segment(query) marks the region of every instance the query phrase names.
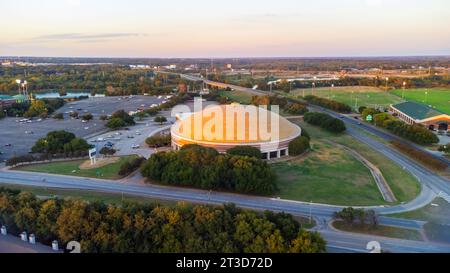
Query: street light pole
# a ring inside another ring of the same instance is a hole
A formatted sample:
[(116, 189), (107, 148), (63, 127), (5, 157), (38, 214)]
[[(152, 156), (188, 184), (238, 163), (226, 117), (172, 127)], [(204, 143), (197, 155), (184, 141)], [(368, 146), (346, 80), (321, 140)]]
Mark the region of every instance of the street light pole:
[(406, 84), (405, 80), (403, 83), (402, 99), (404, 99), (404, 95)]
[(311, 225), (312, 221), (312, 199), (310, 202), (309, 218), (309, 222)]
[(390, 78), (386, 77), (386, 93), (388, 89), (388, 83), (389, 79)]

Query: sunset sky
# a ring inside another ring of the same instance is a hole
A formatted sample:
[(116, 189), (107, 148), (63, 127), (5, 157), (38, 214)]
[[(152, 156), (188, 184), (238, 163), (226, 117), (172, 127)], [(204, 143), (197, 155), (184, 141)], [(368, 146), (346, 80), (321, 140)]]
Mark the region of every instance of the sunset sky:
[(0, 55), (116, 57), (281, 57), (360, 56), (425, 55), (450, 55), (450, 0), (313, 0), (269, 0), (192, 0), (188, 1), (176, 0), (130, 0), (126, 1), (112, 0), (43, 0), (39, 1), (15, 0), (0, 0)]

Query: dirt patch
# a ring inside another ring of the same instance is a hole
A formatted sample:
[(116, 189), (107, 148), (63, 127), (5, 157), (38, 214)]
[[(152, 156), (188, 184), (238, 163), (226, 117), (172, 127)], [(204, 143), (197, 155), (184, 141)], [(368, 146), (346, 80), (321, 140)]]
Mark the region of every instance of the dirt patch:
[(90, 160), (86, 160), (78, 167), (82, 170), (94, 169), (102, 167), (110, 164), (115, 163), (121, 158), (117, 157), (107, 157), (105, 158), (98, 158), (95, 165), (92, 166)]

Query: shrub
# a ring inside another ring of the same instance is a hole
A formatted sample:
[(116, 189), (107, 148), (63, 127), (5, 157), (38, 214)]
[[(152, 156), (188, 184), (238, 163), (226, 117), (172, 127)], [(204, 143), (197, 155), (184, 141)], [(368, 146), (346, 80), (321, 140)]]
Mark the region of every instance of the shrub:
[(60, 120), (64, 119), (64, 115), (61, 113), (56, 113), (58, 114), (54, 114), (53, 117), (55, 119)]
[(155, 135), (150, 137), (146, 139), (146, 143), (149, 147), (153, 148), (157, 148), (161, 147), (168, 146), (171, 144), (171, 134), (165, 135), (158, 134), (160, 135)]
[(103, 147), (100, 151), (99, 153), (105, 156), (110, 156), (115, 154), (116, 152), (116, 150), (112, 148), (107, 147)]
[(108, 119), (107, 115), (102, 115), (98, 118), (100, 119), (98, 120), (105, 121)]
[(352, 109), (351, 108), (351, 107), (345, 104), (336, 101), (318, 97), (311, 95), (309, 95), (304, 97), (305, 100), (312, 104), (316, 105), (333, 110), (342, 113), (350, 113)]
[(307, 123), (314, 125), (319, 126), (328, 131), (336, 133), (340, 133), (346, 130), (345, 124), (342, 120), (334, 118), (333, 117), (329, 115), (324, 113), (310, 112), (305, 114), (304, 119)]
[(298, 103), (294, 103), (287, 105), (284, 110), (288, 113), (294, 115), (302, 115), (308, 112), (309, 111), (305, 104)]
[(258, 148), (250, 146), (237, 146), (227, 150), (227, 154), (237, 156), (243, 156), (254, 157), (260, 159), (262, 158), (262, 154), (260, 150)]
[(297, 156), (302, 154), (309, 149), (310, 149), (310, 143), (308, 138), (304, 136), (300, 136), (289, 143), (289, 154), (293, 156)]
[(396, 141), (392, 141), (391, 144), (397, 149), (425, 165), (435, 170), (442, 171), (448, 168), (448, 165), (444, 162), (434, 157), (426, 152), (419, 150), (414, 148), (409, 145)]
[(118, 174), (121, 176), (128, 176), (139, 168), (145, 160), (145, 158), (141, 157), (139, 157), (137, 158), (125, 161), (120, 167)]
[(21, 155), (23, 156), (18, 156), (12, 157), (6, 161), (6, 166), (13, 166), (19, 163), (28, 162), (32, 162), (37, 160), (34, 156), (30, 155)]
[(89, 121), (93, 119), (93, 115), (89, 113), (87, 114), (86, 114), (81, 117), (83, 119), (81, 120)]
[(154, 122), (156, 122), (162, 124), (166, 122), (167, 122), (167, 121), (166, 117), (162, 116), (158, 116), (154, 118)]
[(116, 129), (127, 126), (126, 122), (123, 120), (119, 118), (112, 118), (107, 122), (106, 127), (107, 127), (111, 129)]

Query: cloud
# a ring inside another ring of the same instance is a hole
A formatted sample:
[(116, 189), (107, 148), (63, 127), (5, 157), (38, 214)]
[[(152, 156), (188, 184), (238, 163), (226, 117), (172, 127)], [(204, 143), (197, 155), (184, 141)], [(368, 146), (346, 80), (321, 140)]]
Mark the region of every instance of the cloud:
[(146, 36), (146, 34), (132, 33), (104, 33), (94, 34), (72, 33), (64, 33), (62, 34), (55, 34), (39, 36), (32, 39), (34, 41), (61, 41), (65, 40), (78, 41), (89, 41), (93, 40), (97, 41), (108, 40), (116, 38), (135, 37), (142, 36)]

